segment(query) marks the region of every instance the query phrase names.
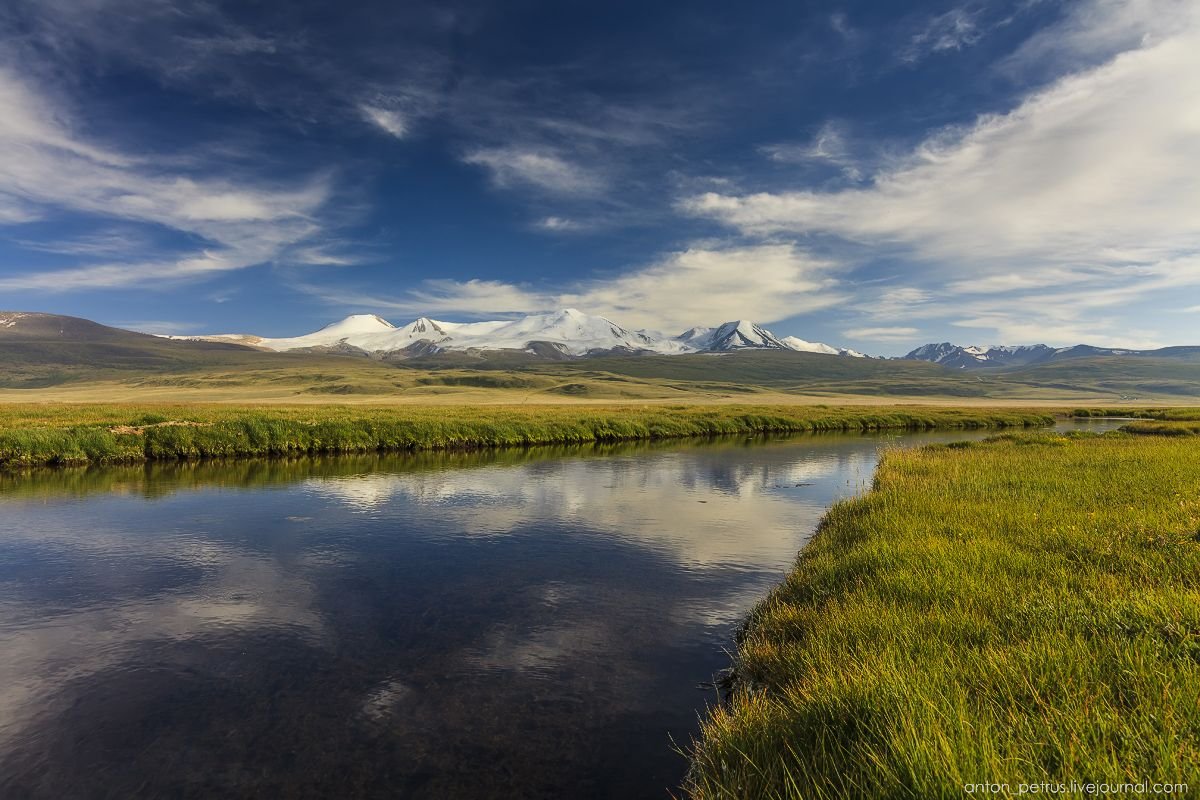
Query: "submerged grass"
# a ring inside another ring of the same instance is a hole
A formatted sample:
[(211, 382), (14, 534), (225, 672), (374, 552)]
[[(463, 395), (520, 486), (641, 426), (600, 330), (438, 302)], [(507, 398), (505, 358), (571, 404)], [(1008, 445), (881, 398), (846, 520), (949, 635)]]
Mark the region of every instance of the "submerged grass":
[(1053, 416), (1039, 411), (934, 408), (706, 406), (611, 407), (409, 407), (377, 408), (340, 406), (247, 408), (222, 406), (27, 405), (0, 407), (0, 467), (129, 462), (152, 460), (451, 449), (566, 443), (607, 442), (772, 432), (1033, 426), (1051, 424)]
[(695, 798), (961, 798), (968, 783), (1007, 784), (1015, 797), (1021, 784), (1156, 781), (1200, 785), (1200, 474), (1200, 449), (1187, 440), (1118, 434), (1072, 436), (1006, 434), (982, 443), (889, 452), (869, 494), (834, 506), (784, 583), (754, 610), (739, 640), (734, 694), (708, 717), (694, 751), (689, 790)]

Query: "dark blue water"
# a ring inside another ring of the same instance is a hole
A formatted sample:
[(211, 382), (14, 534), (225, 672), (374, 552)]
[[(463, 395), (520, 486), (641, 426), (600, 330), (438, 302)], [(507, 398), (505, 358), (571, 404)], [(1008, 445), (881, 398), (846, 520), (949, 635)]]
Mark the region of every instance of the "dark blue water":
[(728, 665), (734, 626), (784, 573), (830, 503), (867, 486), (881, 448), (974, 437), (967, 433), (860, 436), (840, 435), (448, 455), (390, 456), (46, 471), (0, 475), (0, 798), (254, 797), (557, 798), (665, 798), (687, 769), (681, 754), (715, 691), (698, 687)]

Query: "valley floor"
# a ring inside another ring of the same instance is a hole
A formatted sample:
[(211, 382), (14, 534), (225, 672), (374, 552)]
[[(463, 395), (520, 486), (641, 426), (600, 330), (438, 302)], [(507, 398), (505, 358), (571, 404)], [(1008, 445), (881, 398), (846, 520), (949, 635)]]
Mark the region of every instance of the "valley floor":
[[(1200, 481), (1200, 450), (1189, 435), (1002, 434), (984, 443), (889, 452), (869, 494), (834, 506), (784, 583), (754, 610), (739, 641), (731, 700), (711, 713), (694, 750), (689, 790), (694, 798), (962, 798), (971, 784), (1008, 784), (1007, 797), (1032, 784), (1165, 782), (1200, 786)], [(1187, 427), (1180, 419), (1200, 414), (1162, 413), (1174, 423), (1137, 424), (1137, 430), (1160, 433)]]

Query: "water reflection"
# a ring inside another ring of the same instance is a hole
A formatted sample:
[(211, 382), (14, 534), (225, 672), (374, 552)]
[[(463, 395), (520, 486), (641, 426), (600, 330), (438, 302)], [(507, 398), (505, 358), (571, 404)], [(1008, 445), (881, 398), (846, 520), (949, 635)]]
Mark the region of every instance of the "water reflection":
[(685, 768), (669, 742), (686, 741), (708, 696), (694, 687), (725, 665), (733, 625), (785, 570), (829, 502), (863, 487), (883, 446), (964, 436), (834, 436), (452, 454), (163, 465), (131, 468), (34, 471), (0, 475), (0, 797), (244, 797), (665, 797)]

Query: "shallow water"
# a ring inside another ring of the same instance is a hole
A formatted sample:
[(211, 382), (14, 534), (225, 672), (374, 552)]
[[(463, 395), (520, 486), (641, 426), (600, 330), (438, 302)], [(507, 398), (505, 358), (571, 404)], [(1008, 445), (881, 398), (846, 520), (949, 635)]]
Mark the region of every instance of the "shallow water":
[[(674, 749), (688, 741), (715, 690), (698, 688), (729, 663), (733, 629), (749, 608), (782, 576), (829, 504), (868, 485), (881, 448), (978, 437), (985, 433), (949, 432), (864, 435), (841, 434), (455, 454), (355, 457), (36, 471), (0, 476), (0, 796), (7, 798), (180, 797), (665, 798), (682, 778), (687, 762)], [(1088, 421), (1071, 426), (1103, 431), (1121, 423)]]

